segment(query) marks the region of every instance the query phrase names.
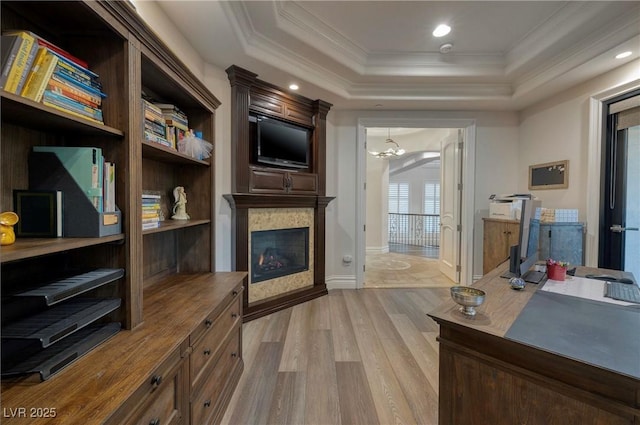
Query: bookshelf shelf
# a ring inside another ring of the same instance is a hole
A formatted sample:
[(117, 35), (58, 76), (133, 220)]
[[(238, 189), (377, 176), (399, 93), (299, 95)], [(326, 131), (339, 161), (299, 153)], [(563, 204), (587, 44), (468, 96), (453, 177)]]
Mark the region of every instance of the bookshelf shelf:
[(0, 249), (0, 260), (2, 264), (15, 261), (28, 259), (50, 254), (110, 243), (124, 241), (126, 235), (122, 234), (97, 238), (48, 238), (18, 239), (13, 245), (3, 246)]
[(101, 135), (117, 137), (124, 137), (124, 132), (118, 129), (104, 125), (97, 124), (87, 120), (77, 118), (26, 98), (2, 91), (0, 91), (2, 102), (2, 110), (3, 120), (17, 124), (32, 127), (41, 127), (46, 126), (49, 130), (64, 131), (72, 131), (88, 135)]
[(199, 226), (211, 223), (211, 220), (185, 220), (187, 221), (179, 220), (169, 220), (164, 221), (160, 223), (160, 227), (152, 229), (148, 229), (143, 231), (143, 235), (177, 230), (190, 227)]
[(181, 153), (157, 143), (146, 141), (142, 141), (142, 150), (144, 158), (152, 159), (163, 162), (181, 164), (197, 165), (206, 166), (210, 166), (209, 162), (197, 159)]

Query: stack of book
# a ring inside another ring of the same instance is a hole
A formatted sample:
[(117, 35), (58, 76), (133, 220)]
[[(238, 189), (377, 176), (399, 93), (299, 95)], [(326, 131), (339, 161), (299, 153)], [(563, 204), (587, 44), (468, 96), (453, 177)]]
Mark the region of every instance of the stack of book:
[(167, 130), (167, 138), (173, 148), (177, 149), (182, 152), (180, 143), (184, 138), (187, 132), (189, 131), (187, 115), (176, 106), (172, 104), (162, 103), (155, 103), (155, 106), (159, 107), (165, 119)]
[(175, 148), (175, 145), (172, 145), (167, 138), (167, 125), (161, 109), (157, 106), (146, 99), (142, 99), (143, 103), (144, 118), (144, 136), (145, 140), (158, 143), (164, 146)]
[(0, 82), (5, 91), (16, 94), (72, 115), (90, 120), (103, 125), (102, 101), (106, 96), (102, 91), (102, 87), (97, 74), (88, 69), (87, 63), (33, 33), (26, 31), (12, 31), (2, 33), (2, 71)]
[(143, 193), (142, 198), (142, 230), (158, 228), (160, 223), (160, 214), (161, 210), (160, 201), (161, 196), (156, 194)]

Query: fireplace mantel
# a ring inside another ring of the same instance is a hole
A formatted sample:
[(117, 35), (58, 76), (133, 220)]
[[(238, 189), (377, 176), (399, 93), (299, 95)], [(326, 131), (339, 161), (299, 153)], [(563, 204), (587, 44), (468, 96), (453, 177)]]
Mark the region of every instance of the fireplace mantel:
[(228, 194), (223, 195), (233, 210), (239, 209), (256, 208), (270, 208), (274, 207), (285, 208), (325, 208), (335, 197), (304, 195), (262, 195), (238, 193)]
[(236, 193), (223, 195), (233, 210), (232, 223), (233, 232), (232, 237), (232, 260), (235, 270), (249, 271), (249, 211), (253, 209), (313, 209), (313, 265), (313, 286), (290, 292), (254, 303), (249, 303), (250, 283), (247, 278), (245, 282), (246, 288), (243, 292), (244, 302), (244, 314), (243, 318), (245, 322), (312, 299), (327, 294), (325, 279), (325, 209), (334, 197), (320, 196), (274, 195), (263, 195)]

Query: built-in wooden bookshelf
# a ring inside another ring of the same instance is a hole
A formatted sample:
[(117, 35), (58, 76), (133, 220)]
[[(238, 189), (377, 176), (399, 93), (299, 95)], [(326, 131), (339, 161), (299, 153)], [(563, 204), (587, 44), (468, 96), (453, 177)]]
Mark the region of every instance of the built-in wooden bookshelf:
[[(245, 273), (215, 273), (214, 230), (215, 221), (214, 158), (199, 160), (160, 145), (144, 141), (142, 95), (151, 95), (156, 101), (174, 104), (187, 114), (190, 128), (202, 133), (202, 138), (214, 143), (215, 110), (221, 103), (140, 18), (130, 2), (114, 1), (27, 2), (2, 1), (1, 30), (17, 29), (31, 31), (86, 61), (102, 82), (104, 125), (70, 115), (13, 94), (1, 91), (2, 121), (0, 211), (13, 211), (12, 190), (28, 188), (28, 158), (33, 145), (101, 147), (105, 159), (116, 163), (116, 203), (122, 214), (122, 233), (113, 236), (82, 238), (20, 239), (13, 245), (0, 247), (3, 301), (27, 282), (47, 281), (50, 275), (63, 275), (72, 269), (123, 268), (125, 277), (83, 295), (121, 299), (121, 306), (104, 320), (121, 323), (123, 331), (56, 373), (56, 378), (41, 383), (19, 378), (1, 383), (4, 408), (58, 406), (56, 423), (150, 423), (157, 419), (162, 423), (190, 423), (190, 418), (206, 418), (208, 422), (218, 422), (242, 371), (241, 340), (242, 294)], [(142, 191), (161, 193), (164, 208), (171, 212), (174, 186), (184, 186), (188, 197), (187, 210), (191, 220), (165, 220), (158, 229), (142, 230)], [(213, 385), (205, 378), (191, 384), (189, 371), (191, 344), (203, 344), (213, 338), (210, 361), (197, 361), (202, 374), (222, 380)], [(3, 326), (16, 318), (6, 315), (3, 305)], [(100, 375), (113, 378), (99, 384), (93, 381)], [(2, 423), (23, 423), (17, 418), (4, 418)], [(135, 373), (123, 373), (128, 363), (134, 366)], [(196, 404), (201, 398), (210, 402), (205, 407)], [(207, 335), (209, 327), (215, 330), (215, 338)], [(162, 417), (153, 416), (155, 412), (164, 412)], [(33, 399), (42, 405), (30, 406)]]

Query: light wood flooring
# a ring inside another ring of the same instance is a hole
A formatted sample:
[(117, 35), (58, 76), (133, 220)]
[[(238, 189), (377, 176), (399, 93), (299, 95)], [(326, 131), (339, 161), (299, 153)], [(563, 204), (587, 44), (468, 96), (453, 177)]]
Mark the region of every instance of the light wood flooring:
[(449, 296), (449, 288), (411, 288), (395, 289), (332, 290), (328, 295), (244, 324), (243, 329), (243, 351), (245, 370), (223, 419), (223, 424), (271, 424), (314, 425), (437, 424), (438, 386), (438, 360), (437, 325), (425, 315)]

